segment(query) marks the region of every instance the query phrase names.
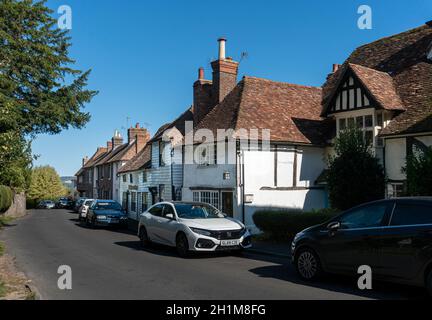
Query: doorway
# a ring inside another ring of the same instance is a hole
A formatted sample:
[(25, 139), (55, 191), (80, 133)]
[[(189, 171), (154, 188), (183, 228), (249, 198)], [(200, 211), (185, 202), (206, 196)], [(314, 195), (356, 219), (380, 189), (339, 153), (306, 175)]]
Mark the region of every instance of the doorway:
[(233, 217), (233, 192), (222, 191), (222, 212), (226, 214), (231, 217)]

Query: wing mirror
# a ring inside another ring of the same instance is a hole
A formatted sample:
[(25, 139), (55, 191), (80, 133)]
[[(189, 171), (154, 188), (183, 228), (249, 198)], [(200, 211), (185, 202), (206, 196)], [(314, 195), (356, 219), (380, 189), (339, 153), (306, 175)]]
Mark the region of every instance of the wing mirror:
[(337, 231), (341, 226), (340, 222), (336, 221), (332, 221), (334, 222), (330, 222), (327, 226), (327, 229), (331, 231)]

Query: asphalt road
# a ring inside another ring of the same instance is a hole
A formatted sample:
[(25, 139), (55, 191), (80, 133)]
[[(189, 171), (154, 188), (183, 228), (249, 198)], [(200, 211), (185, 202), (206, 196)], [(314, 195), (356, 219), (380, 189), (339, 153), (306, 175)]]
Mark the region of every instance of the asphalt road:
[[(138, 238), (133, 234), (125, 230), (99, 229), (90, 229), (80, 226), (76, 220), (76, 215), (66, 210), (38, 210), (25, 217), (15, 221), (0, 234), (0, 240), (6, 242), (7, 250), (16, 256), (18, 265), (33, 281), (43, 299), (225, 299), (379, 299), (426, 298), (425, 292), (420, 289), (380, 283), (373, 283), (374, 289), (369, 291), (362, 291), (356, 288), (356, 279), (328, 276), (318, 283), (307, 283), (299, 280), (289, 261), (285, 259), (250, 253), (246, 253), (242, 256), (232, 256), (228, 254), (200, 255), (185, 259), (179, 258), (173, 249), (161, 246), (155, 246), (145, 251), (140, 249)], [(57, 270), (60, 265), (69, 265), (72, 269), (72, 290), (60, 290), (57, 286), (58, 275)]]

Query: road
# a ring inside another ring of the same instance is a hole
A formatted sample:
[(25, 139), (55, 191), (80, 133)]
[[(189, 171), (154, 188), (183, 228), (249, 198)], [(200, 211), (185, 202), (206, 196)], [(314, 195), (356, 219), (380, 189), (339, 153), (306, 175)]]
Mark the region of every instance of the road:
[[(232, 256), (228, 254), (200, 255), (185, 259), (179, 258), (173, 249), (161, 246), (155, 246), (145, 251), (140, 248), (137, 237), (132, 233), (125, 230), (99, 229), (90, 229), (80, 226), (76, 220), (76, 215), (66, 210), (37, 210), (25, 217), (15, 221), (0, 234), (0, 240), (5, 242), (9, 252), (16, 256), (18, 265), (33, 281), (43, 299), (225, 299), (367, 299), (390, 299), (425, 298), (425, 292), (421, 289), (378, 283), (374, 283), (374, 290), (362, 291), (356, 288), (356, 279), (329, 276), (317, 283), (307, 283), (299, 280), (289, 262), (285, 259), (250, 253), (246, 253), (242, 256)], [(60, 265), (69, 265), (72, 269), (72, 290), (60, 290), (57, 286), (58, 275), (57, 270)]]

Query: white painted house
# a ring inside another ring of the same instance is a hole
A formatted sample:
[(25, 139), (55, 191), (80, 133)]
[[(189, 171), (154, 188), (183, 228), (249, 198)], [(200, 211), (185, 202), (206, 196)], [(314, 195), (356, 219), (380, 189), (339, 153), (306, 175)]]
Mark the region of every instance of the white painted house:
[(402, 170), (405, 165), (407, 155), (415, 151), (420, 151), (432, 144), (432, 21), (420, 27), (392, 36), (381, 39), (357, 48), (340, 68), (336, 68), (323, 87), (323, 116), (336, 120), (336, 128), (337, 134), (347, 126), (351, 124), (355, 125), (363, 130), (365, 139), (369, 142), (378, 158), (382, 160), (388, 180), (386, 194), (387, 198), (403, 195), (406, 187), (406, 177)]
[[(212, 204), (228, 214), (245, 222), (248, 227), (254, 227), (252, 216), (256, 210), (268, 208), (286, 208), (298, 210), (320, 209), (327, 206), (327, 198), (324, 188), (315, 183), (325, 167), (325, 147), (327, 143), (328, 125), (321, 116), (321, 88), (302, 86), (250, 77), (245, 77), (237, 84), (237, 62), (225, 57), (224, 50), (225, 46), (222, 38), (222, 53), (217, 61), (212, 62), (213, 72), (213, 80), (202, 80), (202, 73), (199, 80), (206, 83), (220, 100), (197, 125), (194, 131), (196, 136), (202, 130), (210, 132), (216, 137), (218, 130), (231, 130), (232, 134), (220, 140), (225, 147), (225, 156), (220, 156), (220, 150), (213, 143), (203, 143), (196, 137), (187, 137), (193, 133), (187, 132), (185, 141), (194, 141), (195, 163), (184, 163), (183, 199), (207, 202)], [(258, 144), (249, 145), (242, 143), (245, 135), (250, 133), (259, 140)], [(198, 112), (206, 104), (194, 93), (194, 111)], [(229, 153), (229, 143), (234, 141), (234, 147)], [(268, 144), (261, 144), (262, 139), (267, 139)]]
[(160, 201), (181, 200), (181, 191), (183, 180), (182, 153), (182, 142), (185, 128), (184, 127), (185, 121), (191, 121), (193, 118), (190, 108), (174, 121), (161, 127), (150, 141), (146, 145), (143, 150), (124, 165), (118, 172), (120, 183), (120, 193), (122, 196), (122, 204), (127, 209), (129, 218), (135, 221), (139, 219), (139, 214), (143, 212), (150, 206)]

